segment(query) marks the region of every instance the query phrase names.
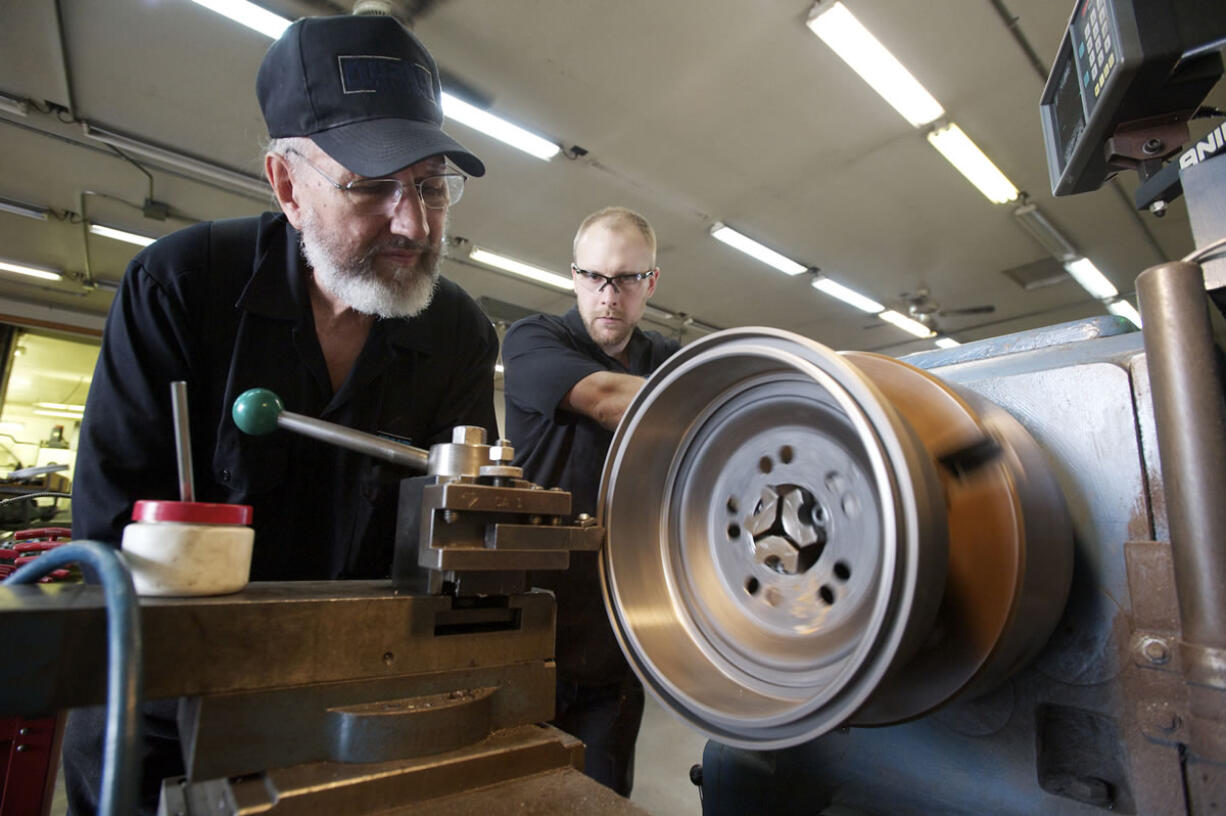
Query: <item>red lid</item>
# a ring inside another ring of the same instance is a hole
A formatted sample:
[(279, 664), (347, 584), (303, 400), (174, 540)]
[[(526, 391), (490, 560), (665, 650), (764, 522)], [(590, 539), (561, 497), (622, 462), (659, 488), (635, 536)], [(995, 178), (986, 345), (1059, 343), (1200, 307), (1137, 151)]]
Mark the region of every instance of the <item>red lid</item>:
[(253, 511), (251, 506), (243, 505), (162, 500), (139, 500), (134, 505), (132, 519), (136, 521), (247, 525), (251, 523)]

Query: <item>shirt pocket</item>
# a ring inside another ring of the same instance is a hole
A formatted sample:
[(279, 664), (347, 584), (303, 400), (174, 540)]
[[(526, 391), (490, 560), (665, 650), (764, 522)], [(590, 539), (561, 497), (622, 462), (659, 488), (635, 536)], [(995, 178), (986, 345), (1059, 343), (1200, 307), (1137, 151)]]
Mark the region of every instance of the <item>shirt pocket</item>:
[(276, 439), (277, 434), (266, 437), (251, 437), (239, 438), (229, 435), (223, 436), (219, 441), (212, 462), (213, 477), (228, 495), (228, 501), (234, 503), (245, 503), (251, 498), (269, 494), (285, 485), (287, 479), (289, 452), (284, 439)]

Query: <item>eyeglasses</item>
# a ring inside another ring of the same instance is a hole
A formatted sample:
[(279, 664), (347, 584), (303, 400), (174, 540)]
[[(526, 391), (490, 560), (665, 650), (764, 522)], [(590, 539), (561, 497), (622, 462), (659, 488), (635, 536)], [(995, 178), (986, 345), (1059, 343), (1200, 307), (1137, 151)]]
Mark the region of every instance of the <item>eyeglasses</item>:
[(393, 212), (404, 197), (406, 186), (414, 186), (421, 201), (427, 209), (441, 210), (457, 203), (462, 195), (467, 176), (457, 173), (446, 173), (428, 176), (414, 181), (407, 185), (399, 180), (391, 178), (359, 178), (342, 185), (333, 179), (298, 151), (291, 148), (286, 153), (292, 152), (335, 188), (347, 194), (355, 210), (361, 214), (383, 214)]
[(643, 272), (633, 273), (625, 273), (609, 276), (583, 269), (572, 263), (571, 270), (581, 284), (588, 290), (598, 293), (602, 292), (606, 286), (612, 285), (615, 292), (634, 292), (638, 290), (649, 280), (653, 277), (658, 269), (654, 268)]

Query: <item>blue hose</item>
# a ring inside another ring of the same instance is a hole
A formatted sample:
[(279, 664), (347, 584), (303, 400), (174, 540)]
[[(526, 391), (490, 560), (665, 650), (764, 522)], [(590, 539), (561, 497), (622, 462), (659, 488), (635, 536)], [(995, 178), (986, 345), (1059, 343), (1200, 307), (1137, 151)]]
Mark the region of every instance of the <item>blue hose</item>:
[(142, 741), (142, 724), (140, 705), (143, 693), (141, 672), (142, 652), (139, 603), (128, 568), (114, 547), (94, 541), (76, 541), (48, 551), (35, 560), (21, 567), (3, 582), (4, 586), (31, 583), (59, 568), (77, 562), (102, 584), (107, 614), (107, 701), (102, 780), (99, 807), (101, 816), (129, 816), (136, 811), (136, 793), (140, 773), (139, 752)]

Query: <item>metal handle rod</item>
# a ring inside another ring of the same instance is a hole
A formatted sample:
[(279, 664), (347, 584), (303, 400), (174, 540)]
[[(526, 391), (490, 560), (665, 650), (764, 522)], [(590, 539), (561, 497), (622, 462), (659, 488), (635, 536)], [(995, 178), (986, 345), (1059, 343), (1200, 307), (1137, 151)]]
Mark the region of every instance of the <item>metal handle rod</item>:
[(171, 386), (171, 394), (176, 456), (179, 482), (179, 490), (181, 501), (188, 502), (195, 502), (194, 475), (191, 449), (187, 394), (187, 385), (185, 381), (172, 381)]
[(370, 456), (425, 472), (427, 468), (428, 451), (412, 446), (392, 441), (376, 435), (355, 430), (321, 420), (288, 411), (282, 411), (277, 415), (276, 422), (278, 427)]
[(1170, 262), (1147, 269), (1136, 279), (1169, 523), (1174, 570), (1185, 643), (1226, 650), (1226, 547), (1221, 544), (1226, 526), (1226, 503), (1222, 500), (1221, 485), (1226, 475), (1226, 409), (1217, 367), (1201, 267), (1192, 263)]

